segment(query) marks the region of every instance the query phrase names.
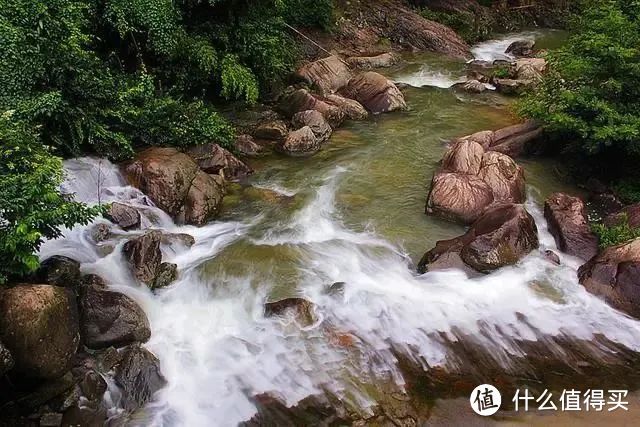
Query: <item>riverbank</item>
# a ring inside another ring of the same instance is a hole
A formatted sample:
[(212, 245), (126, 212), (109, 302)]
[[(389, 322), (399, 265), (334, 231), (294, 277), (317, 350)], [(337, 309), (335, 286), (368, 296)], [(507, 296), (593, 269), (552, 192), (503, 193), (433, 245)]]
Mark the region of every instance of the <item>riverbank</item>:
[[(407, 55), (399, 65), (379, 71), (393, 80), (414, 84), (402, 90), (409, 110), (373, 116), (364, 121), (346, 121), (312, 156), (301, 158), (277, 154), (243, 159), (255, 173), (227, 186), (225, 198), (192, 196), (204, 188), (194, 183), (229, 167), (230, 158), (211, 166), (210, 158), (198, 158), (198, 167), (176, 150), (160, 157), (179, 158), (194, 179), (173, 179), (182, 192), (172, 199), (148, 183), (162, 158), (142, 159), (119, 168), (105, 160), (83, 158), (68, 162), (66, 188), (83, 201), (121, 202), (135, 206), (138, 216), (132, 225), (128, 215), (67, 231), (64, 238), (47, 242), (40, 253), (42, 261), (53, 255), (66, 255), (80, 262), (81, 275), (97, 274), (108, 282), (108, 291), (125, 294), (145, 313), (150, 334), (135, 335), (151, 353), (142, 372), (163, 376), (152, 378), (153, 388), (147, 388), (148, 378), (124, 375), (121, 368), (94, 371), (105, 377), (104, 416), (135, 423), (165, 425), (254, 424), (345, 421), (362, 424), (435, 419), (428, 402), (467, 394), (480, 381), (500, 381), (509, 389), (533, 377), (536, 383), (556, 388), (572, 383), (581, 388), (607, 383), (636, 389), (638, 323), (611, 308), (579, 285), (576, 272), (581, 261), (560, 253), (557, 266), (544, 256), (545, 249), (560, 252), (543, 219), (542, 201), (555, 191), (576, 191), (556, 171), (552, 160), (525, 159), (528, 198), (526, 206), (539, 233), (541, 248), (513, 265), (486, 276), (470, 278), (460, 271), (436, 271), (417, 276), (413, 268), (423, 253), (438, 241), (461, 235), (465, 228), (423, 213), (431, 176), (436, 171), (449, 141), (478, 131), (501, 128), (516, 121), (508, 112), (509, 99), (492, 91), (477, 95), (451, 89), (465, 62), (440, 57)], [(469, 50), (487, 55), (504, 54), (503, 39)], [(121, 395), (117, 387), (124, 379), (138, 378), (141, 382)], [(127, 396), (138, 392), (144, 382), (144, 400), (128, 406)], [(192, 206), (219, 212), (217, 221), (209, 221)], [(157, 284), (166, 266), (174, 271), (167, 283)], [(186, 217), (202, 222), (202, 227), (182, 224)], [(148, 202), (149, 196), (164, 203), (164, 211)], [(144, 182), (146, 195), (128, 185)], [(93, 283), (90, 290), (100, 295), (105, 289)], [(185, 199), (190, 208), (182, 211), (176, 202)]]

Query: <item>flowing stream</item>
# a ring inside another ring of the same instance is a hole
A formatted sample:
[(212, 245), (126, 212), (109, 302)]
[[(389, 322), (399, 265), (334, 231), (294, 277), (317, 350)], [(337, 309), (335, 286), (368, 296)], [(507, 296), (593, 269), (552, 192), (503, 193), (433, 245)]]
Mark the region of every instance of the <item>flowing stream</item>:
[[(67, 161), (65, 190), (88, 202), (123, 200), (137, 205), (145, 212), (142, 225), (195, 236), (196, 244), (189, 249), (177, 243), (163, 246), (164, 260), (179, 265), (178, 281), (155, 294), (133, 280), (119, 251), (128, 237), (141, 231), (119, 232), (99, 248), (89, 238), (91, 227), (79, 227), (44, 245), (40, 256), (66, 255), (81, 261), (83, 272), (100, 274), (115, 289), (136, 299), (147, 312), (153, 334), (146, 347), (158, 356), (168, 384), (144, 411), (144, 424), (171, 426), (236, 425), (253, 417), (257, 410), (252, 397), (266, 392), (290, 406), (311, 395), (336, 396), (354, 410), (366, 415), (378, 401), (378, 384), (389, 384), (401, 391), (408, 380), (398, 366), (399, 355), (426, 367), (456, 368), (456, 341), (465, 340), (485, 349), (504, 370), (516, 370), (511, 357), (526, 354), (522, 342), (545, 342), (550, 354), (564, 354), (553, 337), (590, 341), (598, 336), (636, 351), (640, 346), (639, 323), (619, 313), (585, 291), (576, 280), (578, 260), (561, 255), (562, 266), (551, 265), (540, 252), (556, 247), (540, 211), (540, 201), (552, 191), (571, 190), (557, 178), (549, 161), (525, 161), (530, 196), (526, 206), (536, 220), (541, 238), (541, 251), (532, 253), (517, 265), (486, 276), (469, 278), (457, 270), (416, 275), (411, 266), (438, 240), (461, 235), (463, 228), (423, 214), (429, 180), (442, 156), (446, 139), (512, 123), (507, 101), (494, 94), (475, 96), (457, 94), (445, 88), (461, 77), (464, 65), (428, 55), (411, 55), (405, 64), (386, 71), (396, 80), (414, 85), (405, 92), (411, 111), (380, 116), (358, 123), (350, 123), (335, 132), (327, 148), (309, 159), (274, 157), (249, 161), (257, 172), (252, 178), (253, 189), (234, 187), (227, 198), (221, 219), (203, 227), (177, 226), (138, 191), (126, 185), (117, 168), (108, 161), (86, 158)], [(264, 301), (300, 295), (316, 304), (317, 323), (306, 328), (286, 319), (264, 317)], [(478, 45), (473, 51), (480, 59), (500, 58), (508, 41), (520, 36)], [(343, 294), (328, 294), (327, 290), (334, 282), (345, 282)], [(553, 44), (555, 33), (538, 33), (534, 35)]]

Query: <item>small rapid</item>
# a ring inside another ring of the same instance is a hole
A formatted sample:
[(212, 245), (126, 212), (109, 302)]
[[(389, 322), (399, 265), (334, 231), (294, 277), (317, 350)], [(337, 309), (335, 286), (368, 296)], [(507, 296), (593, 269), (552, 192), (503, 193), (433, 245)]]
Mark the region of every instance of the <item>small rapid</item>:
[[(168, 382), (144, 412), (142, 424), (164, 426), (236, 425), (256, 414), (255, 395), (268, 394), (291, 406), (309, 396), (328, 394), (367, 414), (376, 403), (376, 396), (367, 385), (390, 381), (401, 390), (406, 381), (397, 365), (399, 353), (428, 368), (438, 366), (452, 368), (457, 350), (451, 343), (466, 339), (487, 350), (497, 365), (513, 372), (512, 357), (527, 353), (519, 343), (543, 341), (561, 358), (562, 348), (553, 349), (553, 337), (592, 341), (597, 335), (637, 351), (640, 346), (639, 323), (615, 311), (576, 283), (578, 260), (561, 255), (561, 267), (550, 264), (540, 252), (534, 252), (516, 265), (473, 280), (460, 271), (443, 271), (417, 275), (411, 271), (411, 259), (399, 248), (378, 235), (375, 230), (353, 231), (344, 224), (334, 195), (350, 172), (348, 164), (332, 168), (320, 181), (309, 200), (289, 218), (264, 225), (265, 217), (259, 215), (236, 221), (214, 222), (200, 228), (176, 225), (140, 192), (126, 185), (116, 166), (104, 160), (85, 158), (65, 162), (68, 177), (63, 188), (85, 202), (123, 201), (143, 208), (148, 226), (172, 233), (193, 234), (196, 243), (189, 249), (175, 244), (163, 246), (165, 260), (178, 264), (179, 276), (175, 284), (154, 293), (131, 277), (120, 250), (127, 238), (141, 231), (120, 232), (113, 239), (114, 251), (104, 255), (89, 237), (93, 225), (64, 232), (66, 237), (44, 243), (41, 258), (60, 253), (82, 261), (82, 272), (102, 275), (113, 289), (129, 295), (141, 305), (150, 319), (152, 338), (145, 346), (161, 360), (161, 369)], [(252, 259), (246, 259), (243, 273), (208, 274), (205, 265), (239, 242), (252, 246), (290, 251), (289, 261), (299, 274), (297, 282), (288, 285), (292, 295), (302, 296), (316, 304), (317, 324), (301, 328), (287, 319), (265, 318), (263, 306), (282, 277), (252, 271)], [(556, 249), (536, 202), (526, 204), (540, 231), (541, 249)], [(337, 296), (326, 293), (328, 285), (344, 281), (344, 293)]]

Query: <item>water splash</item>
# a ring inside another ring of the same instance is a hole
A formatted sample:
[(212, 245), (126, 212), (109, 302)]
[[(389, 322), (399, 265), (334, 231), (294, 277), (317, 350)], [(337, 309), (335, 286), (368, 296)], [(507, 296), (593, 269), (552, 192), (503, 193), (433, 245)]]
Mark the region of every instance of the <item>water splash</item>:
[(498, 60), (512, 61), (515, 57), (506, 53), (507, 48), (514, 42), (520, 40), (535, 40), (544, 34), (540, 31), (526, 31), (528, 32), (523, 32), (505, 35), (501, 37), (483, 42), (473, 46), (471, 50), (474, 57), (473, 59), (491, 62)]
[[(550, 265), (538, 251), (531, 254), (515, 266), (504, 268), (490, 275), (472, 279), (457, 271), (433, 272), (418, 276), (411, 272), (406, 254), (371, 231), (355, 232), (343, 225), (334, 196), (347, 169), (335, 168), (322, 182), (313, 198), (289, 220), (275, 224), (258, 238), (249, 236), (257, 221), (215, 223), (199, 228), (163, 223), (155, 226), (169, 232), (186, 232), (196, 237), (194, 247), (165, 249), (165, 260), (179, 264), (179, 279), (171, 286), (154, 294), (133, 279), (119, 250), (125, 239), (137, 232), (121, 232), (110, 255), (103, 255), (87, 235), (92, 226), (80, 227), (64, 234), (65, 238), (45, 243), (41, 255), (64, 253), (82, 262), (82, 271), (103, 275), (111, 287), (134, 298), (148, 314), (153, 335), (146, 346), (157, 355), (168, 383), (145, 412), (144, 424), (189, 426), (234, 425), (252, 417), (256, 411), (253, 396), (267, 392), (290, 406), (311, 395), (330, 393), (366, 413), (375, 403), (375, 398), (364, 384), (390, 378), (401, 388), (405, 382), (395, 360), (398, 351), (429, 366), (447, 365), (454, 350), (446, 343), (467, 336), (491, 352), (498, 363), (510, 370), (510, 356), (524, 353), (518, 342), (562, 335), (590, 341), (597, 334), (635, 350), (640, 346), (640, 324), (612, 309), (577, 283), (576, 269), (580, 261), (561, 255), (562, 266)], [(205, 264), (238, 243), (292, 248), (298, 255), (294, 260), (301, 279), (290, 287), (316, 304), (318, 313), (325, 321), (314, 327), (301, 329), (280, 319), (265, 319), (262, 305), (280, 279), (277, 275), (235, 274), (208, 275)], [(66, 189), (91, 202), (98, 183), (84, 178), (96, 160), (82, 159), (64, 164), (69, 174), (77, 179), (65, 182)], [(133, 197), (114, 166), (107, 163), (110, 198), (140, 201), (141, 193)], [(538, 223), (542, 249), (556, 249), (538, 207), (530, 202), (527, 207)], [(349, 350), (335, 344), (327, 333), (328, 329), (353, 337)], [(328, 296), (325, 291), (329, 283), (346, 282), (343, 297)], [(158, 208), (144, 204), (152, 213)]]

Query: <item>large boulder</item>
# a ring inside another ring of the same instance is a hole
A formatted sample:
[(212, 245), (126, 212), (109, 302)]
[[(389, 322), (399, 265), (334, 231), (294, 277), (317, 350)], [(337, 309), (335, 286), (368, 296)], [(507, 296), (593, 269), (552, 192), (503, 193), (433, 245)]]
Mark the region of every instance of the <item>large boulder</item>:
[(434, 174), (426, 207), (426, 213), (437, 215), (449, 220), (466, 223), (470, 223), (476, 220), (486, 207), (498, 202), (521, 203), (525, 201), (525, 181), (523, 169), (508, 156), (497, 152), (485, 151), (482, 144), (486, 138), (478, 138), (478, 141), (470, 138), (463, 138), (454, 143), (444, 155), (441, 169)]
[(66, 287), (75, 289), (81, 277), (80, 268), (80, 263), (77, 261), (68, 257), (56, 255), (43, 260), (35, 274), (35, 281), (39, 283), (44, 283), (55, 286)]
[(442, 268), (461, 267), (461, 262), (467, 267), (479, 272), (487, 273), (502, 267), (514, 264), (539, 246), (537, 228), (533, 218), (521, 204), (504, 203), (495, 205), (485, 210), (483, 214), (472, 224), (468, 232), (461, 236), (451, 240), (438, 242), (435, 248), (425, 254), (417, 269), (422, 273)]
[(580, 258), (586, 261), (590, 259), (598, 253), (598, 241), (596, 236), (592, 232), (588, 222), (584, 203), (580, 198), (571, 196), (564, 193), (553, 193), (545, 202), (544, 211), (544, 215), (548, 223), (550, 233), (554, 236), (556, 243), (561, 251)]
[(609, 304), (615, 308), (637, 318), (640, 318), (640, 237), (632, 241), (605, 249), (581, 267), (578, 272), (580, 283), (591, 293), (601, 297)]
[(215, 143), (209, 143), (195, 146), (187, 150), (187, 154), (197, 163), (201, 170), (209, 174), (219, 174), (229, 181), (238, 181), (244, 179), (254, 172), (247, 164), (235, 157), (232, 153)]
[(445, 170), (453, 172), (475, 175), (478, 175), (482, 166), (484, 151), (483, 146), (474, 141), (468, 140), (462, 140), (451, 147), (445, 154), (443, 158), (442, 167)]
[(275, 141), (280, 141), (284, 140), (289, 131), (286, 123), (282, 120), (273, 120), (271, 121), (263, 122), (254, 130), (253, 135), (254, 137), (262, 140)]
[(302, 111), (313, 110), (320, 112), (334, 128), (339, 126), (344, 120), (345, 116), (342, 107), (337, 106), (325, 101), (322, 97), (317, 96), (304, 89), (299, 89), (284, 94), (280, 99), (278, 104), (278, 108), (286, 117), (291, 117), (295, 114)]
[(345, 86), (351, 77), (351, 72), (346, 62), (335, 55), (306, 64), (297, 71), (297, 75), (303, 79), (308, 83), (319, 89), (321, 93), (332, 93)]
[(80, 341), (78, 317), (75, 295), (71, 289), (48, 285), (21, 285), (0, 291), (0, 340), (10, 352), (15, 363), (12, 372), (24, 378), (43, 379), (54, 379), (63, 375), (71, 366), (72, 359), (76, 352)]
[(237, 137), (234, 143), (234, 150), (241, 155), (250, 157), (263, 155), (266, 149), (261, 145), (255, 142), (254, 138), (250, 135), (246, 134), (242, 134)]
[(184, 207), (184, 218), (183, 222), (196, 225), (203, 225), (217, 216), (225, 193), (225, 179), (220, 175), (210, 175), (202, 172), (196, 175), (192, 182), (186, 197)]
[(367, 2), (364, 6), (367, 10), (368, 23), (380, 37), (384, 37), (393, 43), (414, 51), (431, 51), (461, 58), (472, 58), (469, 47), (456, 32), (447, 26), (424, 18), (410, 8), (401, 5), (396, 2)]
[(369, 114), (365, 107), (355, 100), (347, 98), (334, 94), (329, 94), (322, 99), (327, 103), (334, 106), (338, 107), (344, 116), (352, 120), (363, 120), (367, 118)]
[(292, 121), (293, 125), (298, 129), (307, 126), (312, 130), (319, 144), (323, 143), (329, 139), (332, 133), (332, 129), (331, 127), (322, 114), (314, 110), (309, 110), (305, 111), (299, 112), (293, 116)]
[(307, 156), (315, 153), (320, 150), (321, 146), (312, 129), (308, 126), (303, 127), (290, 133), (284, 142), (277, 148), (283, 153), (292, 156)]
[(525, 39), (523, 40), (517, 40), (511, 43), (506, 49), (505, 53), (510, 54), (516, 57), (527, 57), (531, 56), (534, 52), (535, 44), (535, 40), (529, 39)]
[(108, 290), (103, 280), (97, 276), (89, 275), (84, 278), (79, 302), (80, 312), (80, 327), (84, 344), (91, 349), (100, 349), (112, 346), (119, 347), (138, 342), (146, 342), (150, 337), (150, 326), (146, 315), (140, 306), (130, 298), (120, 293)]
[(152, 230), (140, 236), (127, 241), (123, 247), (123, 253), (131, 268), (134, 277), (145, 284), (150, 285), (154, 282), (158, 269), (162, 261), (162, 253), (160, 249), (160, 245), (162, 237), (162, 233), (157, 230)]
[(108, 220), (119, 226), (123, 229), (128, 230), (140, 227), (141, 216), (137, 209), (131, 206), (118, 202), (114, 202), (109, 207), (105, 215)]
[(341, 94), (348, 98), (355, 99), (370, 111), (375, 114), (407, 109), (407, 105), (402, 93), (393, 82), (380, 74), (375, 72), (370, 71), (358, 75), (350, 80), (347, 86), (341, 90)]
[(134, 411), (142, 407), (153, 398), (154, 394), (167, 383), (161, 373), (159, 360), (150, 352), (139, 345), (131, 345), (122, 352), (122, 361), (116, 366), (115, 375), (116, 384), (123, 390), (123, 399), (122, 403), (126, 411)]
[(360, 69), (369, 69), (390, 67), (398, 63), (400, 59), (399, 56), (393, 53), (384, 53), (374, 56), (367, 56), (349, 57), (346, 62), (353, 68)]
[(485, 208), (491, 204), (494, 200), (492, 189), (480, 178), (474, 175), (445, 172), (435, 173), (432, 181), (426, 207), (426, 213), (438, 216), (454, 222), (471, 223), (477, 219)]
[[(166, 212), (177, 221), (195, 225), (202, 225), (217, 215), (224, 193), (224, 179), (219, 176), (209, 175), (202, 171), (194, 161), (187, 155), (172, 148), (163, 148), (153, 147), (138, 153), (134, 160), (125, 167), (125, 174), (129, 183), (143, 192), (152, 200), (154, 204)], [(202, 203), (202, 197), (207, 197), (206, 203)], [(193, 210), (194, 205), (198, 205), (200, 209)]]
[(492, 190), (495, 202), (501, 202), (522, 203), (526, 200), (524, 170), (510, 157), (502, 153), (491, 151), (483, 153), (481, 167), (478, 175)]
[(523, 123), (510, 126), (494, 131), (482, 131), (460, 138), (460, 140), (468, 140), (477, 142), (482, 145), (485, 150), (496, 151), (512, 157), (516, 157), (536, 151), (543, 135), (543, 129), (536, 123), (532, 121), (528, 121)]

